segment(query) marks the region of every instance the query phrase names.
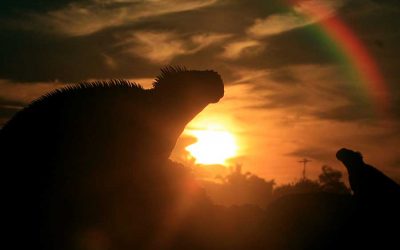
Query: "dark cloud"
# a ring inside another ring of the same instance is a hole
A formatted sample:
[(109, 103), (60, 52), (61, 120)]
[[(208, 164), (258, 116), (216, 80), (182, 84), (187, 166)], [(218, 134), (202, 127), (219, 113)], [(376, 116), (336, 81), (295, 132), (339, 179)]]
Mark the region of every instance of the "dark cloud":
[[(6, 27), (6, 31), (0, 35), (0, 45), (3, 49), (0, 53), (0, 77), (17, 81), (47, 81), (57, 79), (63, 81), (77, 81), (92, 78), (116, 78), (149, 77), (162, 65), (147, 60), (140, 56), (125, 52), (122, 47), (117, 45), (123, 41), (124, 34), (140, 31), (171, 31), (181, 35), (185, 43), (188, 36), (205, 33), (229, 34), (233, 35), (226, 43), (247, 38), (246, 29), (253, 24), (255, 19), (264, 17), (277, 12), (281, 12), (288, 9), (279, 1), (272, 1), (267, 4), (263, 1), (221, 1), (206, 7), (157, 15), (148, 15), (133, 22), (129, 21), (112, 26), (107, 26), (94, 33), (73, 37), (69, 37), (53, 31), (48, 27), (20, 28), (16, 26)], [(201, 67), (203, 62), (217, 69), (223, 68), (222, 64), (260, 68), (268, 68), (291, 64), (316, 63), (326, 62), (327, 58), (322, 51), (324, 46), (316, 46), (308, 28), (304, 28), (268, 38), (261, 39), (259, 43), (268, 47), (264, 50), (260, 50), (256, 47), (251, 56), (224, 61), (220, 56), (223, 51), (223, 45), (194, 53), (175, 56), (167, 63), (197, 65)], [(47, 5), (47, 0), (36, 5), (27, 3), (10, 5), (8, 8), (18, 9), (20, 5), (20, 13), (33, 12), (44, 12), (60, 8), (67, 5), (71, 1), (62, 1)], [(109, 0), (102, 8), (102, 10), (122, 8)], [(39, 25), (33, 21), (24, 25)], [(95, 3), (87, 0), (83, 5)], [(109, 62), (114, 63), (114, 67), (110, 67)], [(136, 41), (131, 41), (131, 46)]]
[(388, 5), (391, 7), (400, 7), (398, 4), (399, 2), (396, 0), (351, 0), (353, 1), (348, 1), (348, 6), (351, 7), (356, 7), (356, 6), (360, 7), (367, 6), (371, 4), (384, 5), (384, 6)]
[(272, 80), (278, 82), (282, 84), (296, 84), (300, 83), (300, 79), (299, 79), (291, 72), (286, 68), (278, 68), (271, 72), (270, 77)]
[(264, 109), (278, 109), (276, 108), (285, 109), (289, 109), (294, 107), (297, 109), (302, 109), (302, 107), (306, 107), (305, 102), (306, 104), (307, 96), (303, 95), (300, 93), (291, 92), (291, 93), (282, 92), (278, 92), (273, 94), (267, 95), (264, 96), (264, 103), (262, 104), (251, 106), (251, 108)]
[(139, 21), (140, 25), (144, 27), (162, 29), (173, 29), (182, 32), (210, 32), (233, 33), (241, 36), (245, 36), (245, 29), (252, 25), (255, 19), (264, 17), (276, 12), (279, 11), (287, 10), (286, 6), (282, 4), (282, 1), (276, 0), (268, 1), (250, 0), (246, 1), (238, 0), (222, 0), (224, 1), (219, 1), (215, 4), (203, 8), (176, 13), (172, 13), (154, 17), (150, 17)]
[(388, 91), (390, 111), (390, 115), (399, 121), (400, 115), (399, 105), (400, 103), (400, 96), (399, 81), (400, 77), (398, 67), (400, 60), (400, 29), (400, 6), (398, 1), (384, 0), (380, 1), (371, 0), (367, 1), (361, 0), (355, 0), (348, 3), (341, 11), (341, 17), (349, 26), (363, 43), (378, 67), (384, 80), (383, 84)]
[[(69, 82), (80, 81), (92, 78), (128, 78), (149, 76), (151, 73), (155, 73), (158, 67), (153, 67), (151, 63), (138, 57), (124, 54), (117, 50), (113, 45), (116, 42), (112, 35), (107, 32), (85, 37), (78, 37), (68, 38), (30, 31), (23, 31), (7, 30), (9, 31), (0, 33), (0, 45), (2, 49), (0, 52), (0, 78), (25, 82), (52, 81), (56, 80)], [(119, 67), (113, 68), (108, 65), (105, 55), (113, 57)]]
[[(232, 38), (227, 43), (242, 39), (248, 38), (246, 31), (257, 19), (264, 18), (277, 13), (285, 13), (289, 8), (280, 1), (253, 1), (220, 1), (205, 7), (185, 10), (176, 12), (172, 11), (158, 15), (147, 15), (134, 21), (121, 22), (117, 25), (104, 27), (94, 34), (78, 38), (69, 38), (61, 35), (49, 34), (45, 27), (40, 31), (32, 32), (20, 29), (7, 30), (1, 38), (0, 46), (4, 48), (2, 55), (3, 62), (0, 66), (2, 70), (0, 77), (9, 79), (29, 81), (61, 79), (72, 81), (89, 78), (114, 77), (131, 77), (147, 75), (155, 70), (154, 64), (145, 60), (139, 56), (127, 55), (113, 47), (119, 42), (116, 37), (125, 32), (135, 32), (139, 30), (162, 31), (173, 31), (181, 35), (208, 32), (232, 34)], [(314, 64), (328, 64), (336, 62), (329, 48), (318, 36), (317, 25), (309, 25), (256, 40), (266, 48), (262, 50), (257, 49), (251, 56), (225, 60), (226, 64), (256, 68), (278, 68), (289, 65)], [(18, 3), (8, 1), (3, 4), (9, 9), (18, 9), (20, 13), (31, 12), (44, 12), (61, 8), (74, 1), (64, 1), (43, 1), (33, 3), (26, 1)], [(193, 64), (212, 58), (216, 61), (225, 61), (217, 56), (223, 52), (223, 45), (221, 47), (188, 55), (179, 55), (171, 60), (172, 64)], [(357, 0), (356, 4), (350, 3), (341, 11), (351, 24), (364, 23), (363, 16), (358, 15), (351, 17), (355, 6), (369, 6)], [(102, 10), (114, 10), (127, 5), (131, 6), (139, 3), (105, 1), (101, 5)], [(381, 23), (384, 28), (389, 21), (393, 24), (394, 15), (388, 19), (386, 15), (377, 15), (385, 20), (376, 18), (374, 25)], [(116, 61), (119, 66), (112, 69), (106, 66), (105, 57)], [(78, 3), (83, 6), (100, 6), (100, 2), (88, 1)], [(387, 44), (385, 37), (377, 37), (373, 43), (376, 47), (376, 41)], [(84, 63), (85, 67), (77, 68), (77, 61)], [(397, 25), (388, 25), (392, 27)]]
[[(206, 48), (195, 53), (176, 55), (169, 61), (163, 63), (183, 64), (195, 67), (205, 65), (221, 70), (225, 67), (238, 66), (259, 69), (277, 69), (289, 65), (316, 64), (330, 64), (335, 63), (335, 59), (325, 44), (319, 40), (315, 25), (302, 27), (271, 36), (257, 39), (257, 43), (265, 48), (252, 47), (255, 51), (248, 56), (226, 59), (219, 57), (224, 52), (224, 48), (227, 44), (249, 38), (246, 30), (254, 23), (256, 19), (263, 18), (275, 13), (283, 13), (289, 9), (279, 1), (266, 2), (262, 1), (221, 1), (205, 7), (156, 15), (148, 15), (133, 22), (122, 22), (116, 26), (105, 27), (93, 34), (76, 37), (69, 37), (59, 34), (52, 33), (45, 29), (33, 31), (28, 29), (9, 28), (0, 35), (0, 46), (2, 46), (0, 66), (0, 77), (17, 81), (47, 81), (56, 79), (64, 81), (76, 81), (92, 78), (120, 78), (149, 77), (153, 75), (162, 64), (151, 62), (140, 56), (125, 51), (123, 47), (117, 45), (123, 42), (123, 34), (132, 33), (139, 31), (171, 31), (180, 35), (185, 43), (191, 35), (205, 33), (232, 34), (224, 45)], [(28, 12), (44, 12), (64, 7), (72, 1), (56, 1), (50, 5), (47, 0), (36, 4), (25, 1), (19, 4), (6, 3), (9, 9), (19, 9), (21, 13)], [(101, 7), (105, 10), (109, 9), (122, 8), (126, 3), (108, 1)], [(280, 81), (295, 82), (289, 75), (282, 72), (272, 73)], [(86, 1), (80, 5), (96, 5), (91, 1)], [(130, 46), (136, 42), (131, 40)], [(128, 3), (132, 5), (139, 3)]]
[(25, 0), (17, 0), (19, 1), (11, 0), (2, 0), (0, 6), (0, 17), (6, 17), (17, 16), (25, 13), (40, 12), (44, 12), (60, 8), (65, 6), (70, 3), (75, 2), (89, 2), (84, 0), (80, 1), (76, 0), (39, 0), (35, 1)]
[(336, 151), (331, 149), (325, 149), (319, 146), (320, 147), (308, 147), (295, 150), (287, 154), (287, 155), (296, 157), (301, 158), (308, 158), (322, 162), (331, 162), (334, 158)]
[(260, 39), (260, 43), (265, 44), (265, 49), (253, 57), (243, 58), (238, 58), (234, 63), (241, 66), (249, 67), (259, 69), (265, 68), (274, 69), (290, 65), (317, 64), (330, 64), (334, 63), (336, 59), (330, 54), (326, 45), (320, 42), (318, 37), (319, 35), (313, 26), (308, 26), (289, 31), (281, 34)]
[(0, 127), (11, 117), (17, 112), (23, 108), (26, 104), (24, 102), (16, 100), (10, 100), (3, 98), (0, 97)]
[(27, 104), (26, 102), (19, 100), (13, 100), (0, 97), (0, 106), (5, 107), (15, 107), (16, 109), (21, 108)]
[(376, 113), (375, 115), (370, 105), (361, 103), (351, 103), (353, 104), (341, 105), (341, 106), (324, 110), (317, 109), (314, 113), (315, 116), (320, 119), (324, 119), (338, 121), (343, 122), (362, 121), (364, 122), (370, 120), (376, 119)]

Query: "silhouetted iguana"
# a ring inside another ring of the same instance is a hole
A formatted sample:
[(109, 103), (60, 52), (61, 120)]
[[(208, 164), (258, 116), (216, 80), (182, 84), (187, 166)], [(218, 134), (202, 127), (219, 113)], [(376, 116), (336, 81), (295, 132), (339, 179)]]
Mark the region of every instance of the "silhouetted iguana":
[[(163, 168), (177, 140), (187, 123), (191, 120), (209, 104), (218, 102), (224, 95), (224, 87), (221, 77), (214, 71), (189, 70), (178, 67), (166, 67), (155, 81), (152, 89), (144, 89), (138, 84), (123, 80), (114, 80), (80, 84), (60, 89), (43, 96), (15, 115), (0, 131), (0, 157), (2, 169), (5, 214), (9, 217), (8, 226), (11, 235), (19, 235), (21, 229), (21, 236), (30, 248), (52, 249), (57, 248), (73, 249), (71, 238), (78, 228), (105, 223), (104, 228), (115, 228), (120, 231), (112, 237), (119, 237), (123, 234), (135, 234), (129, 222), (130, 217), (147, 212), (163, 203), (157, 204), (157, 199), (169, 200), (168, 193), (160, 190), (169, 189), (168, 178), (162, 178), (171, 171)], [(35, 245), (33, 241), (42, 241)], [(160, 195), (156, 200), (153, 195)], [(122, 224), (117, 221), (127, 221)]]
[[(350, 239), (353, 247), (347, 246), (348, 248), (359, 249), (372, 248), (389, 249), (397, 243), (398, 235), (396, 228), (400, 220), (399, 212), (400, 206), (400, 186), (394, 181), (376, 168), (365, 163), (361, 153), (343, 148), (336, 153), (336, 157), (344, 164), (348, 171), (350, 185), (354, 195), (354, 209), (349, 222), (351, 222), (347, 227), (348, 235), (351, 235)], [(346, 239), (346, 246), (348, 241)]]
[(396, 199), (400, 199), (400, 186), (395, 182), (383, 173), (377, 169), (365, 163), (364, 163), (362, 154), (345, 148), (342, 148), (337, 152), (336, 157), (344, 164), (348, 171), (349, 176), (349, 180), (351, 188), (356, 196), (375, 198), (381, 197), (382, 198), (388, 198), (384, 196), (394, 196), (390, 198)]

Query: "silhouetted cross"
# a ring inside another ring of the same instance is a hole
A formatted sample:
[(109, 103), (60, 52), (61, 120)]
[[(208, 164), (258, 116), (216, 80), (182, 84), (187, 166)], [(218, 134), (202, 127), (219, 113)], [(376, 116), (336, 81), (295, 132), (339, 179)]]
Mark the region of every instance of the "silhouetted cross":
[(310, 162), (312, 161), (305, 158), (303, 160), (299, 161), (299, 163), (303, 163), (303, 179), (306, 179), (306, 166), (308, 162)]

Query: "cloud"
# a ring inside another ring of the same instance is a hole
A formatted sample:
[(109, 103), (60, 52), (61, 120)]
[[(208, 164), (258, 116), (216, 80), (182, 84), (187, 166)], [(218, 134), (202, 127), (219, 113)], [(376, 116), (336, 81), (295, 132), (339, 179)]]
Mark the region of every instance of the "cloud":
[(197, 9), (212, 5), (217, 0), (171, 0), (167, 1), (159, 0), (137, 1), (107, 0), (103, 1), (99, 0), (93, 0), (86, 2), (74, 2), (69, 4), (63, 8), (49, 11), (45, 14), (41, 13), (31, 15), (32, 20), (40, 26), (55, 32), (70, 36), (81, 36), (91, 34), (107, 28), (121, 26), (144, 18)]
[(119, 43), (118, 46), (127, 47), (125, 51), (140, 57), (146, 58), (152, 62), (160, 64), (169, 63), (174, 58), (181, 55), (186, 55), (193, 54), (207, 47), (220, 42), (231, 36), (226, 34), (197, 34), (187, 37), (178, 34), (174, 32), (158, 31), (139, 31), (125, 38), (124, 41)]
[(293, 29), (307, 25), (307, 24), (312, 23), (304, 17), (298, 14), (294, 13), (290, 13), (288, 14), (272, 15), (264, 19), (256, 19), (254, 25), (248, 29), (248, 33), (256, 37), (260, 37), (265, 36), (277, 34)]
[[(248, 109), (254, 109), (267, 112), (279, 112), (284, 113), (302, 120), (318, 120), (322, 121), (352, 123), (360, 124), (373, 123), (382, 119), (391, 120), (391, 122), (398, 120), (398, 115), (383, 117), (376, 111), (373, 100), (359, 83), (349, 81), (342, 73), (343, 68), (331, 65), (319, 65), (311, 64), (309, 65), (296, 65), (268, 70), (259, 70), (235, 68), (236, 79), (232, 83), (245, 83), (250, 85), (253, 91), (257, 93), (261, 101), (253, 102), (249, 100), (246, 107)], [(392, 93), (393, 97), (397, 94)], [(396, 106), (393, 101), (393, 106)]]
[(280, 14), (273, 14), (263, 19), (256, 19), (253, 25), (247, 29), (247, 33), (252, 36), (257, 37), (261, 37), (279, 34), (291, 30), (315, 23), (319, 21), (330, 17), (336, 14), (336, 11), (343, 5), (343, 1), (312, 0), (305, 0), (299, 1), (293, 7), (292, 11)]
[(1, 103), (4, 105), (4, 101), (8, 99), (8, 102), (13, 103), (12, 105), (15, 106), (15, 103), (24, 104), (26, 104), (39, 97), (45, 93), (61, 87), (65, 86), (65, 84), (55, 82), (39, 83), (17, 83), (2, 79), (0, 79), (0, 99), (3, 100)]
[(245, 40), (244, 40), (232, 42), (225, 45), (223, 53), (220, 54), (220, 57), (228, 59), (237, 59), (243, 56), (246, 56), (255, 55), (259, 52), (264, 48), (264, 45), (260, 42), (256, 40), (249, 39)]
[(238, 67), (234, 67), (230, 68), (230, 73), (232, 76), (231, 83), (236, 84), (255, 84), (263, 81), (269, 73), (268, 70), (263, 69), (259, 70), (250, 68)]
[(348, 122), (355, 121), (364, 122), (369, 120), (371, 121), (375, 118), (375, 114), (371, 108), (371, 105), (367, 103), (356, 102), (354, 103), (350, 103), (331, 108), (324, 110), (315, 110), (314, 115), (320, 119), (324, 119), (344, 122)]
[(194, 35), (190, 38), (192, 42), (196, 47), (194, 51), (196, 51), (196, 52), (208, 46), (221, 42), (230, 37), (231, 37), (231, 34), (226, 34), (208, 33), (200, 33), (202, 34), (198, 34)]
[(133, 35), (133, 40), (135, 41), (136, 45), (128, 49), (127, 52), (130, 52), (138, 56), (146, 58), (151, 61), (158, 63), (165, 63), (171, 60), (173, 57), (187, 53), (187, 50), (183, 41), (178, 39), (174, 33), (168, 32), (155, 32), (145, 31), (143, 32), (138, 32)]
[(298, 84), (299, 82), (299, 80), (296, 75), (291, 73), (290, 69), (286, 67), (282, 67), (284, 68), (278, 68), (272, 71), (271, 71), (269, 76), (273, 81), (278, 82), (281, 84)]
[(118, 68), (118, 64), (114, 58), (109, 55), (108, 55), (104, 53), (102, 55), (104, 59), (105, 64), (106, 64), (109, 68), (114, 69)]
[(314, 147), (310, 146), (305, 148), (299, 148), (287, 154), (287, 155), (296, 157), (300, 159), (305, 158), (309, 158), (320, 161), (321, 162), (328, 162), (335, 158), (334, 157), (335, 153), (334, 149), (328, 148), (324, 148), (323, 145), (318, 145), (318, 147)]
[[(341, 103), (352, 97), (346, 86), (345, 78), (340, 73), (340, 67), (329, 65), (307, 64), (309, 65), (295, 65), (272, 69), (265, 75), (264, 80), (261, 80), (254, 85), (255, 89), (261, 93), (264, 93), (265, 101), (265, 108), (283, 107), (290, 108), (301, 106), (303, 108), (311, 107), (320, 108), (322, 104), (336, 104)], [(292, 84), (294, 80), (296, 84)], [(315, 107), (317, 103), (319, 106)]]

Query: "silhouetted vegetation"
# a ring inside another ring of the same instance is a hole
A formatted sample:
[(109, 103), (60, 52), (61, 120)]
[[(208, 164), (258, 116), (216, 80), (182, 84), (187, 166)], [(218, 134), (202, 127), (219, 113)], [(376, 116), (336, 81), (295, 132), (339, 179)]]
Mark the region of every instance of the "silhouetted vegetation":
[(279, 198), (288, 195), (296, 194), (313, 193), (322, 192), (321, 185), (318, 181), (314, 181), (309, 179), (301, 179), (298, 181), (293, 183), (285, 184), (282, 185), (275, 188), (274, 193), (274, 199)]
[(211, 199), (217, 204), (227, 205), (225, 206), (250, 204), (262, 207), (266, 207), (271, 200), (272, 196), (273, 187), (275, 183), (273, 179), (268, 181), (256, 175), (249, 173), (242, 173), (242, 165), (238, 165), (231, 169), (231, 173), (225, 176), (218, 176), (216, 179), (220, 182), (206, 181), (202, 181), (203, 185)]
[(216, 204), (221, 204), (226, 206), (251, 204), (265, 208), (272, 201), (287, 195), (325, 192), (328, 193), (349, 194), (350, 190), (346, 186), (342, 179), (342, 173), (328, 166), (322, 166), (322, 172), (319, 176), (319, 180), (311, 180), (306, 178), (302, 178), (295, 182), (276, 186), (275, 180), (267, 180), (249, 172), (243, 173), (241, 164), (231, 168), (231, 172), (225, 176), (217, 176), (216, 179), (219, 182), (207, 181), (203, 181), (202, 184), (210, 197)]
[(343, 194), (347, 194), (350, 192), (349, 188), (345, 185), (342, 179), (343, 174), (339, 171), (332, 168), (326, 165), (322, 166), (322, 172), (319, 176), (319, 181), (321, 188), (321, 190), (325, 192)]

